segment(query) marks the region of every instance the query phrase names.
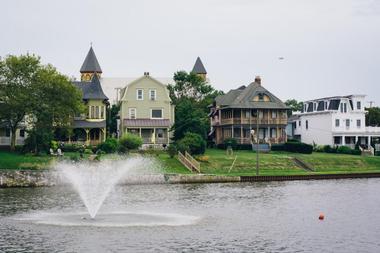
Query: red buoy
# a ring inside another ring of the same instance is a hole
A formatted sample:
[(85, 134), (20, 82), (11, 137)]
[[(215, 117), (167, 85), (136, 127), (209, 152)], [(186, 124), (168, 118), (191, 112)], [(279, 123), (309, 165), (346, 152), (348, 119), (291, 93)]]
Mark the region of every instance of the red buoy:
[(324, 220), (324, 214), (322, 212), (319, 216), (319, 220)]

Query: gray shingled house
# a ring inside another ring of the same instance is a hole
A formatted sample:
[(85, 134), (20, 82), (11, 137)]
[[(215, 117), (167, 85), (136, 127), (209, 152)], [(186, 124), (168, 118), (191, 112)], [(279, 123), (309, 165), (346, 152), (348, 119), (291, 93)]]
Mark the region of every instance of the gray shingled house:
[(259, 127), (259, 137), (260, 143), (282, 143), (286, 142), (286, 135), (285, 130), (287, 123), (287, 113), (288, 107), (278, 98), (262, 86), (260, 77), (256, 77), (254, 82), (247, 86), (242, 86), (236, 89), (230, 90), (227, 94), (216, 97), (212, 106), (210, 114), (211, 126), (210, 136), (214, 140), (216, 144), (223, 144), (226, 139), (233, 138), (237, 140), (238, 144), (251, 144), (250, 135), (251, 128), (256, 131), (257, 123)]

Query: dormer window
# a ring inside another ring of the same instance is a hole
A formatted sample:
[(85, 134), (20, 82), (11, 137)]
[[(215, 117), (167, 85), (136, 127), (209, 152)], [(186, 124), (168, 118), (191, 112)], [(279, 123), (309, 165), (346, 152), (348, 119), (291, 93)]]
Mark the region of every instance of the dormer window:
[(263, 101), (264, 99), (264, 94), (260, 93), (261, 94), (258, 94), (259, 101)]
[(357, 101), (357, 110), (361, 110), (361, 102), (359, 101)]

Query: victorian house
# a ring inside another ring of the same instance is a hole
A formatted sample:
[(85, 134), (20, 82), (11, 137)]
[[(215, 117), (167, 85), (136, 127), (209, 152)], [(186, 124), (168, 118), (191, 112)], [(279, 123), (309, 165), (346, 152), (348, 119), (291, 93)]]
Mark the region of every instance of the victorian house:
[(226, 139), (233, 138), (237, 140), (238, 144), (251, 144), (250, 131), (259, 128), (259, 139), (260, 143), (282, 143), (286, 142), (286, 135), (285, 130), (287, 123), (287, 113), (288, 107), (278, 98), (262, 86), (260, 77), (256, 77), (254, 82), (246, 86), (242, 86), (236, 89), (230, 90), (227, 94), (216, 97), (211, 108), (210, 116), (211, 124), (211, 130), (210, 135), (214, 140), (216, 144), (223, 144)]
[(74, 134), (69, 141), (84, 143), (88, 145), (96, 145), (105, 140), (106, 136), (106, 109), (109, 104), (108, 98), (104, 93), (100, 81), (102, 71), (92, 47), (91, 47), (80, 70), (81, 76), (81, 81), (74, 81), (73, 84), (82, 91), (83, 101), (86, 106), (86, 112), (80, 115), (75, 116), (72, 126)]

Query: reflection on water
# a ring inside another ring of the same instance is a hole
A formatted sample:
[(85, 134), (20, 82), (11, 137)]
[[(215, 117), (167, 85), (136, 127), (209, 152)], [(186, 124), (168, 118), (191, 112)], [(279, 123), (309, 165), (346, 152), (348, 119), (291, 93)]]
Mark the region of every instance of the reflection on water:
[[(378, 236), (380, 232), (380, 179), (361, 179), (359, 180), (339, 180), (230, 184), (168, 185), (138, 185), (117, 187), (106, 200), (99, 212), (99, 223), (103, 221), (111, 222), (113, 226), (64, 226), (60, 224), (36, 224), (36, 220), (27, 220), (26, 217), (39, 217), (42, 221), (51, 220), (66, 224), (70, 222), (91, 222), (81, 220), (80, 213), (87, 211), (76, 193), (69, 188), (59, 187), (19, 189), (0, 189), (0, 252), (146, 252), (150, 251), (173, 252), (212, 252), (216, 251), (231, 252), (378, 252), (380, 247)], [(189, 218), (190, 222), (173, 226), (163, 223), (185, 220)], [(141, 223), (117, 228), (117, 224), (130, 224), (137, 221)], [(325, 215), (325, 221), (318, 220), (318, 216), (322, 211)], [(152, 224), (144, 227), (143, 222)], [(159, 214), (171, 214), (166, 217)], [(111, 212), (114, 216), (106, 216)], [(195, 221), (190, 218), (200, 218)]]

